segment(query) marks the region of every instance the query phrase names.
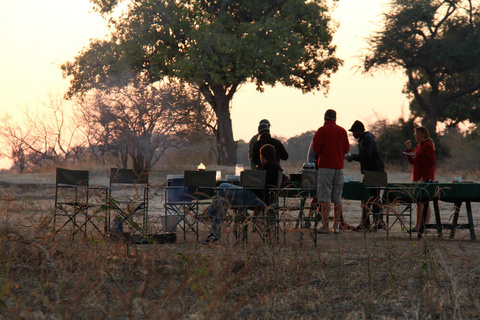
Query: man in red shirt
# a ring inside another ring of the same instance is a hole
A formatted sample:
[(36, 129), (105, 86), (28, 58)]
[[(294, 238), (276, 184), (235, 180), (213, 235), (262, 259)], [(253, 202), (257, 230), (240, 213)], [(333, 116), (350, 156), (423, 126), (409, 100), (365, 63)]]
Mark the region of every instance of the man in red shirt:
[(333, 233), (339, 233), (339, 227), (340, 219), (343, 213), (342, 198), (342, 192), (344, 180), (343, 171), (345, 154), (349, 152), (350, 146), (347, 131), (336, 124), (336, 111), (329, 109), (325, 112), (324, 121), (324, 125), (318, 129), (313, 139), (312, 147), (314, 152), (318, 155), (317, 197), (321, 207), (322, 221), (322, 227), (317, 231), (320, 233), (330, 233), (328, 218), (330, 210), (330, 203), (334, 203), (334, 220)]

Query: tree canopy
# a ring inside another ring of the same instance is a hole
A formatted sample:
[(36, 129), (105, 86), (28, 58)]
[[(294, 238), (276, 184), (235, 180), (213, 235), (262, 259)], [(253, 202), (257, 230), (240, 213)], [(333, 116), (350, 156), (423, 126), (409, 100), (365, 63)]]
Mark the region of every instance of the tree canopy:
[[(126, 10), (116, 18), (110, 19), (110, 37), (105, 40), (94, 40), (72, 60), (61, 66), (65, 76), (71, 78), (69, 96), (80, 95), (92, 89), (121, 80), (127, 82), (132, 75), (145, 75), (152, 83), (165, 77), (178, 78), (198, 87), (216, 114), (218, 127), (216, 132), (220, 164), (235, 164), (235, 150), (230, 113), (230, 103), (239, 86), (247, 82), (254, 82), (261, 91), (265, 85), (282, 84), (300, 89), (304, 92), (323, 89), (328, 90), (330, 77), (341, 64), (341, 60), (334, 56), (336, 48), (331, 43), (334, 30), (326, 0), (239, 0), (186, 0), (182, 1), (164, 0), (130, 0)], [(112, 17), (121, 0), (92, 0), (97, 11), (108, 17)]]
[(363, 61), (363, 67), (366, 72), (381, 68), (399, 68), (404, 70), (408, 79), (405, 91), (411, 96), (412, 100), (410, 107), (414, 116), (423, 117), (422, 123), (435, 131), (437, 122), (445, 122), (452, 127), (466, 120), (480, 122), (480, 109), (478, 105), (480, 94), (480, 50), (479, 7), (470, 0), (393, 0), (389, 11), (384, 14), (384, 24), (380, 31), (371, 36), (368, 42), (369, 51)]

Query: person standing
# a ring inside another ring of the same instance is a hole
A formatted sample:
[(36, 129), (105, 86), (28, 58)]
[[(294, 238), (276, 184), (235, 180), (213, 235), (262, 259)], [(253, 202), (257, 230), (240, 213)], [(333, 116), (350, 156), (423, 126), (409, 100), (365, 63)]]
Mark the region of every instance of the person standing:
[[(258, 131), (250, 140), (249, 142), (248, 153), (250, 164), (250, 166), (252, 170), (256, 170), (257, 166), (252, 162), (252, 159), (253, 147), (255, 143), (258, 139), (259, 135)], [(268, 128), (272, 127), (268, 119), (262, 119), (259, 123), (260, 126), (263, 123), (269, 126), (268, 127)]]
[[(435, 180), (435, 165), (436, 161), (435, 152), (435, 146), (433, 140), (430, 138), (428, 129), (422, 126), (415, 128), (414, 133), (415, 139), (418, 143), (413, 151), (411, 141), (407, 140), (405, 143), (406, 148), (405, 151), (408, 162), (412, 165), (412, 181), (416, 182), (421, 181), (430, 182)], [(416, 225), (410, 232), (418, 232), (423, 222), (423, 210), (425, 205), (428, 206), (424, 224), (429, 222), (431, 214), (431, 210), (427, 203), (417, 203), (417, 214)]]
[[(365, 171), (371, 171), (384, 172), (385, 168), (384, 163), (380, 156), (378, 145), (374, 136), (371, 132), (365, 131), (364, 124), (360, 121), (356, 120), (349, 130), (358, 141), (359, 154), (352, 154), (345, 157), (348, 162), (356, 161), (360, 162), (360, 169), (362, 174), (365, 174)], [(368, 210), (362, 210), (362, 219), (360, 225), (354, 229), (357, 230), (372, 230), (372, 231), (385, 229), (385, 225), (381, 211), (380, 194), (382, 189), (378, 188), (369, 188), (370, 198), (374, 200), (366, 203), (362, 200), (362, 208), (366, 207)], [(368, 213), (370, 209), (373, 214), (374, 220), (374, 225), (370, 227), (370, 219)]]
[(318, 129), (313, 139), (313, 150), (318, 156), (318, 160), (317, 199), (320, 204), (320, 208), (322, 217), (322, 227), (317, 231), (320, 233), (330, 233), (328, 217), (330, 212), (330, 203), (334, 203), (334, 218), (333, 233), (339, 233), (339, 228), (340, 218), (343, 214), (342, 197), (342, 192), (344, 180), (343, 173), (345, 154), (348, 153), (350, 146), (346, 130), (342, 127), (336, 124), (336, 110), (329, 109), (325, 112), (324, 119), (324, 125)]
[(260, 157), (260, 150), (264, 145), (268, 144), (273, 145), (275, 149), (276, 159), (277, 162), (280, 162), (280, 160), (287, 160), (289, 155), (282, 143), (282, 142), (270, 136), (270, 128), (266, 123), (261, 123), (258, 128), (259, 135), (258, 140), (254, 143), (252, 153), (252, 161), (256, 166), (257, 169), (260, 169), (262, 165)]

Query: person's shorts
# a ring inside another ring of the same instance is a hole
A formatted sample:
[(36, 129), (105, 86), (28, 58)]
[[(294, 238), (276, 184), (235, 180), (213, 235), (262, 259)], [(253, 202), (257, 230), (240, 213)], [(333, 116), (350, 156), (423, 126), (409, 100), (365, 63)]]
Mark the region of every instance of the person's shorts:
[(344, 179), (343, 173), (343, 169), (337, 169), (318, 168), (317, 191), (317, 202), (323, 202), (342, 203), (342, 195)]

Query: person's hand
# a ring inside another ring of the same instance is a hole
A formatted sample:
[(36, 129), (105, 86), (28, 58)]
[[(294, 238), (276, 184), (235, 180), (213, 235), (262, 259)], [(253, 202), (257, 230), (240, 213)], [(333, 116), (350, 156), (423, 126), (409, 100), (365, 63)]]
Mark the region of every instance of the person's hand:
[(408, 139), (405, 143), (406, 148), (410, 150), (412, 149), (411, 141), (409, 140)]
[(345, 158), (348, 162), (352, 162), (353, 160), (353, 158), (350, 154), (349, 156), (345, 156)]

